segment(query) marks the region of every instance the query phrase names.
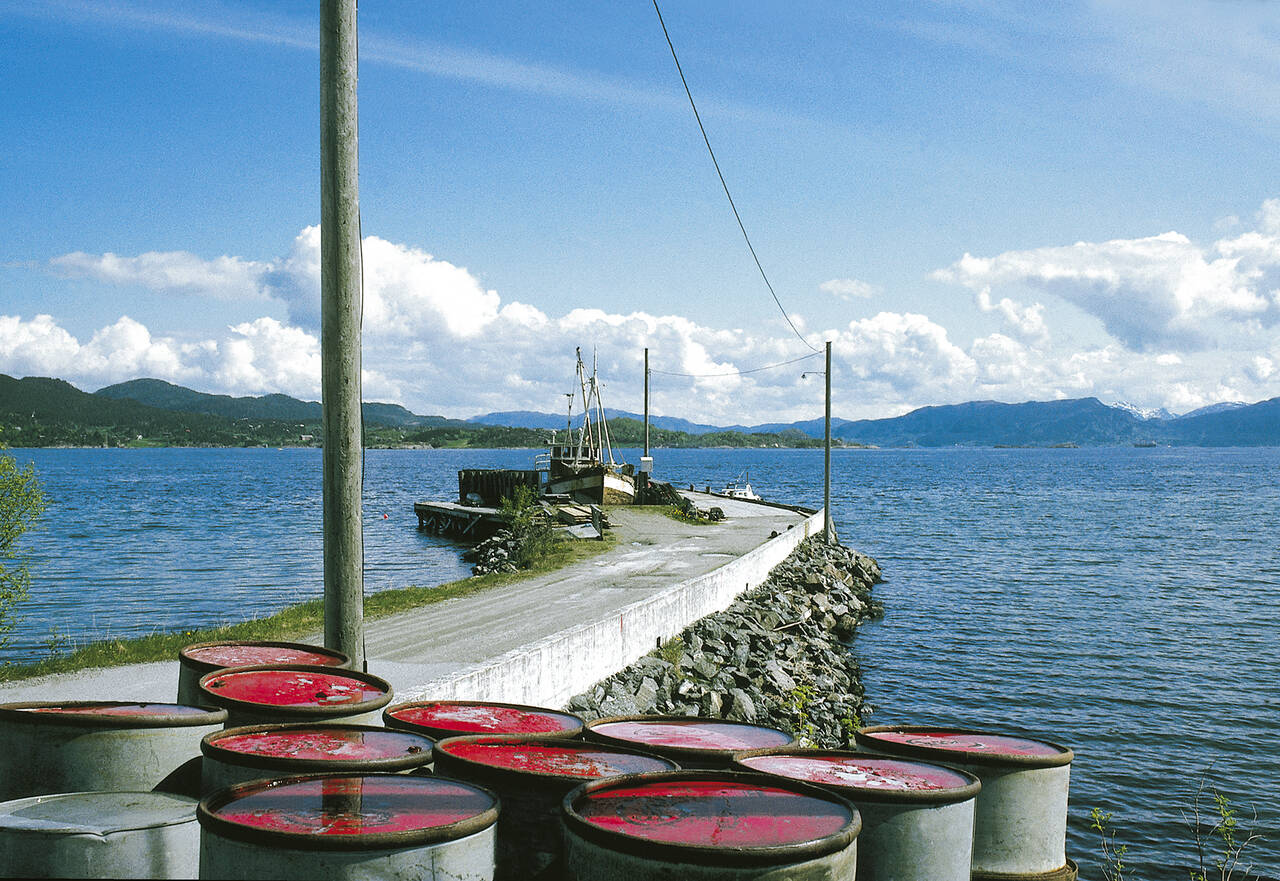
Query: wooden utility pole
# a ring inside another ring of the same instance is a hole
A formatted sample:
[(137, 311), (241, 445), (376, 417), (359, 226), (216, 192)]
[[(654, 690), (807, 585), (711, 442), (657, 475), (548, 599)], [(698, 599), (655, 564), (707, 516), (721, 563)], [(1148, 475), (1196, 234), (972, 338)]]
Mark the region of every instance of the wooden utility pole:
[(350, 655), (357, 669), (366, 669), (363, 621), (363, 586), (361, 368), (362, 269), (358, 188), (357, 33), (357, 0), (320, 0), (321, 147), (321, 269), (323, 457), (324, 645)]
[(643, 455), (647, 458), (650, 454), (649, 409), (649, 350), (646, 346), (644, 350), (644, 450)]
[(825, 345), (825, 414), (824, 485), (824, 542), (829, 545), (834, 544), (834, 534), (830, 506), (831, 450), (831, 341), (827, 341)]

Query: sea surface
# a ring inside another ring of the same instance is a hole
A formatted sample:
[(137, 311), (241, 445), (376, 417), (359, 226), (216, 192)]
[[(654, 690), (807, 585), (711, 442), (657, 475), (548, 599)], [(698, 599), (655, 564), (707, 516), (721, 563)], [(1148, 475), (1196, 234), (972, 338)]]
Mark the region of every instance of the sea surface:
[[(842, 541), (879, 559), (888, 580), (877, 589), (888, 615), (862, 630), (852, 648), (863, 664), (873, 723), (909, 722), (981, 726), (1036, 735), (1074, 748), (1068, 853), (1082, 865), (1082, 878), (1101, 879), (1097, 834), (1088, 828), (1091, 807), (1108, 811), (1132, 879), (1186, 879), (1195, 841), (1184, 820), (1203, 781), (1207, 813), (1216, 785), (1244, 823), (1267, 837), (1244, 852), (1259, 874), (1280, 875), (1280, 449), (834, 450), (831, 506)], [(34, 461), (51, 503), (40, 530), (23, 539), (32, 556), (33, 588), (4, 658), (26, 659), (71, 642), (236, 621), (321, 595), (320, 451), (305, 449), (15, 450), (19, 462)], [(530, 467), (533, 451), (370, 451), (365, 455), (366, 590), (449, 581), (467, 575), (456, 544), (417, 532), (413, 501), (454, 498), (461, 467)], [(744, 473), (766, 498), (818, 507), (822, 500), (822, 453), (810, 450), (655, 450), (657, 478), (715, 488)]]

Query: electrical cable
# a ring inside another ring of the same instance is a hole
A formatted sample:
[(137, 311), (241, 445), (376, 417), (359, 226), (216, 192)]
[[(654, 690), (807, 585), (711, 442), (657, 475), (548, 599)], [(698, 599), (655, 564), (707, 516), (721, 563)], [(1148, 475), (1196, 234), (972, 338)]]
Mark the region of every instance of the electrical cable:
[(743, 375), (759, 372), (793, 364), (813, 358), (824, 353), (816, 351), (811, 354), (787, 361), (744, 370), (709, 374), (695, 374), (664, 371), (650, 368), (650, 373), (670, 376), (698, 378), (723, 377)]
[(741, 232), (758, 269), (773, 299), (790, 327), (801, 342), (816, 354), (820, 351), (807, 341), (797, 328), (781, 303), (756, 253), (720, 168), (681, 66), (656, 0), (652, 1), (681, 80), (714, 166)]

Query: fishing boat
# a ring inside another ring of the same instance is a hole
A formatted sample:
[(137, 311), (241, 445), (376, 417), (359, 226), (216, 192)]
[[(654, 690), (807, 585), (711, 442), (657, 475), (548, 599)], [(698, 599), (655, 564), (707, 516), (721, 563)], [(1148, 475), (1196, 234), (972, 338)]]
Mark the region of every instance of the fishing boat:
[[(535, 468), (548, 472), (542, 489), (545, 495), (565, 495), (581, 502), (600, 504), (630, 504), (634, 502), (636, 490), (633, 466), (615, 460), (600, 395), (597, 358), (593, 355), (592, 373), (587, 374), (579, 347), (576, 366), (578, 390), (568, 395), (569, 401), (565, 443), (557, 443), (554, 433), (548, 452), (539, 456), (535, 462)], [(575, 431), (573, 425), (573, 405), (579, 394), (582, 405), (582, 421)]]
[(733, 498), (749, 500), (761, 500), (761, 496), (756, 493), (751, 486), (748, 475), (745, 470), (738, 478), (728, 481), (720, 494)]

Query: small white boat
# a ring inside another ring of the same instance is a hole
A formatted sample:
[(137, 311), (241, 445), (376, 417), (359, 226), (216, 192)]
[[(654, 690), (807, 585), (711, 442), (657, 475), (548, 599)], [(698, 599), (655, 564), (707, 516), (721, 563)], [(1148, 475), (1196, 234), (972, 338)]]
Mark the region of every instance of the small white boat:
[(740, 477), (729, 481), (725, 486), (721, 494), (733, 498), (749, 500), (761, 500), (762, 497), (755, 493), (750, 484), (747, 473), (745, 470)]

